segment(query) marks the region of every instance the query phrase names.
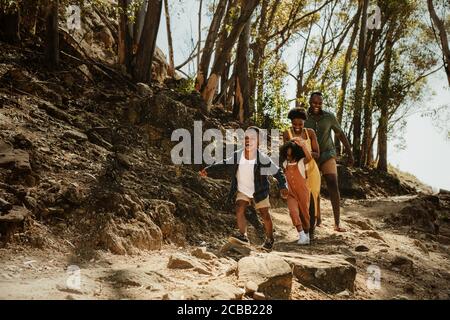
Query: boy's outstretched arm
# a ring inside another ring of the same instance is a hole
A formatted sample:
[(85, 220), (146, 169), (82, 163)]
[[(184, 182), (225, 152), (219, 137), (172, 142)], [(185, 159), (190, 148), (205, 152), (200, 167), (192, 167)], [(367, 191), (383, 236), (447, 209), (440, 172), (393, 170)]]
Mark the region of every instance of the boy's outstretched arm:
[(209, 172), (214, 172), (212, 171), (220, 170), (232, 163), (232, 161), (234, 157), (234, 155), (229, 158), (216, 162), (202, 169), (199, 173), (202, 177), (206, 177), (207, 176)]

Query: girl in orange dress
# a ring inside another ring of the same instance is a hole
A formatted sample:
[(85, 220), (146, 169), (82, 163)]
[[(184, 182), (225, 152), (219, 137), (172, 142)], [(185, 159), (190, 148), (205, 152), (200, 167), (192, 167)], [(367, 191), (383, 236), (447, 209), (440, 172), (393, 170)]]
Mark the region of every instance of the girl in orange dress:
[(292, 222), (299, 233), (298, 244), (305, 245), (310, 243), (310, 237), (309, 233), (310, 229), (310, 217), (309, 213), (310, 197), (311, 192), (307, 182), (307, 174), (306, 165), (313, 159), (305, 140), (300, 139), (295, 142), (291, 141), (284, 144), (281, 150), (281, 156), (287, 161), (284, 161), (283, 166), (289, 190), (287, 202)]

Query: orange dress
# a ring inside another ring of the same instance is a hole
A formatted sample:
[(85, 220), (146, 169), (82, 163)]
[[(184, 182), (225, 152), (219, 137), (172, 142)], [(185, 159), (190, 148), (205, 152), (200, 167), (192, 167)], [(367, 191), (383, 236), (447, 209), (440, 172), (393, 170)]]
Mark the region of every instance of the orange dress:
[[(314, 200), (315, 218), (316, 221), (320, 219), (320, 213), (319, 202), (321, 183), (321, 178), (319, 168), (314, 158), (306, 165), (307, 177), (307, 182)], [(305, 140), (307, 144), (309, 151), (312, 152), (312, 146), (311, 139), (309, 136), (308, 129), (304, 128), (306, 135), (307, 139)], [(289, 140), (294, 137), (291, 127), (288, 131)]]
[[(298, 162), (292, 163), (286, 163), (285, 168), (285, 174), (288, 185), (289, 192), (287, 200), (287, 203), (293, 225), (302, 229), (307, 233), (309, 232), (310, 226), (309, 203), (310, 205), (310, 190), (307, 183), (305, 166), (304, 166), (303, 159)], [(302, 176), (301, 170), (304, 172)]]

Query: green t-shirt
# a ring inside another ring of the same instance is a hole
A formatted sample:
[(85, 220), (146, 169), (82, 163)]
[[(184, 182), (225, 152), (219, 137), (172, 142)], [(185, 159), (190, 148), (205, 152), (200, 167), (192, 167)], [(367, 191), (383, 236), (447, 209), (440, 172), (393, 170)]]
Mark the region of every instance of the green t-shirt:
[(343, 132), (336, 118), (332, 113), (322, 110), (321, 114), (316, 116), (309, 111), (308, 112), (308, 117), (305, 121), (305, 127), (315, 130), (320, 150), (319, 165), (331, 158), (336, 157), (336, 151), (333, 139), (332, 140), (331, 129), (336, 133)]

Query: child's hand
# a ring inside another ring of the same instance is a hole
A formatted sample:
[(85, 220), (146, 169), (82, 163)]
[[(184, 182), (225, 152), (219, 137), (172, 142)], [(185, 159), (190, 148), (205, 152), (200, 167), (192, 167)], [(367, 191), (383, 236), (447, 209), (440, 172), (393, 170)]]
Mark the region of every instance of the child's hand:
[(199, 171), (199, 175), (203, 177), (207, 177), (207, 173), (206, 169), (201, 169), (203, 170)]
[(285, 199), (286, 200), (288, 196), (288, 189), (281, 189), (280, 191), (282, 199)]
[(298, 146), (302, 147), (302, 148), (306, 146), (306, 144), (305, 140), (300, 137), (296, 137), (292, 139)]

